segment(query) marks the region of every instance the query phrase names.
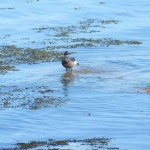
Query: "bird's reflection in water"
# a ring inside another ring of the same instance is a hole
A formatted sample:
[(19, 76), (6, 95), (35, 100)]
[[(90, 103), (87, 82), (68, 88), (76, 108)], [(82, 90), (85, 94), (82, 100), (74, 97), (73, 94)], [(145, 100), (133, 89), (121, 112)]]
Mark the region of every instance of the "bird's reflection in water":
[(75, 79), (75, 77), (72, 72), (67, 72), (63, 74), (61, 78), (61, 82), (63, 86), (64, 96), (68, 96), (68, 95), (69, 89), (68, 91), (69, 84), (73, 83)]
[[(99, 75), (103, 73), (104, 73), (106, 72), (102, 70), (97, 68), (92, 68), (89, 66), (84, 66), (84, 68), (83, 67), (77, 70), (75, 70), (68, 72), (64, 73), (61, 77), (61, 82), (63, 86), (64, 96), (68, 96), (69, 91), (70, 87), (69, 85), (72, 84), (79, 75), (85, 75), (83, 76), (90, 74), (94, 74), (92, 75), (96, 74)], [(85, 68), (89, 68), (87, 69), (83, 69)]]

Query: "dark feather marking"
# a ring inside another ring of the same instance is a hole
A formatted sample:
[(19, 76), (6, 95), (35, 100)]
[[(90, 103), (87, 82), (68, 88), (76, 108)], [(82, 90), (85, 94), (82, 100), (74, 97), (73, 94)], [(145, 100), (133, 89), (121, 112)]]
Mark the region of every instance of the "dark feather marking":
[(69, 62), (69, 58), (63, 58), (62, 61), (63, 64), (67, 64)]
[(75, 61), (75, 59), (74, 58), (70, 58), (71, 61)]

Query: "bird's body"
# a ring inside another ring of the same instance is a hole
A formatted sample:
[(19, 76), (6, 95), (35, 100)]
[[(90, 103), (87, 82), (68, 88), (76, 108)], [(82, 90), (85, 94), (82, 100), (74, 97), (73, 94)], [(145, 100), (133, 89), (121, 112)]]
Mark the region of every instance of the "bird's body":
[(65, 51), (64, 56), (63, 60), (62, 58), (62, 64), (64, 68), (65, 66), (67, 72), (69, 68), (71, 71), (72, 69), (74, 66), (74, 65), (78, 65), (80, 64), (76, 62), (75, 59), (67, 56), (67, 55), (71, 54), (67, 51)]

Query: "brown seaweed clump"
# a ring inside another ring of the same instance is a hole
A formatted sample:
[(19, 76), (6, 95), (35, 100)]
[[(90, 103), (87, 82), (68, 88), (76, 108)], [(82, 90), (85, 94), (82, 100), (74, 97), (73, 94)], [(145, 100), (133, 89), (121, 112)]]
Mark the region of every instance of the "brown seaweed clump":
[(16, 65), (23, 64), (34, 64), (47, 62), (51, 62), (60, 61), (63, 55), (63, 52), (53, 51), (55, 50), (50, 50), (49, 47), (45, 48), (38, 49), (26, 48), (19, 48), (13, 45), (9, 45), (11, 46), (1, 46), (0, 49), (0, 74), (4, 74), (11, 70), (12, 71), (18, 71), (15, 67)]
[[(38, 33), (45, 33), (46, 36), (51, 38), (46, 39), (43, 41), (30, 41), (30, 38), (23, 38), (23, 40), (27, 40), (29, 43), (27, 44), (32, 44), (36, 45), (38, 44), (47, 45), (42, 48), (32, 48), (32, 46), (27, 47), (23, 48), (12, 45), (7, 44), (0, 46), (0, 74), (4, 74), (8, 72), (9, 71), (17, 71), (16, 66), (20, 64), (35, 64), (49, 62), (53, 62), (60, 61), (63, 56), (63, 54), (62, 50), (80, 48), (98, 47), (105, 46), (109, 47), (109, 46), (113, 45), (117, 46), (126, 44), (131, 45), (137, 45), (142, 44), (142, 42), (133, 40), (125, 40), (109, 38), (85, 38), (88, 37), (94, 37), (92, 36), (82, 36), (79, 38), (71, 38), (71, 35), (76, 34), (92, 34), (96, 33), (101, 32), (99, 29), (105, 28), (109, 26), (111, 24), (117, 24), (121, 21), (117, 20), (106, 20), (92, 19), (89, 19), (81, 21), (76, 25), (64, 26), (44, 26), (31, 29)], [(7, 38), (12, 35), (6, 35), (2, 38)], [(104, 4), (101, 1), (100, 4)], [(75, 9), (79, 9), (81, 8), (77, 8)], [(58, 51), (61, 50), (61, 52)]]
[(56, 107), (60, 107), (68, 101), (69, 100), (63, 97), (54, 95), (52, 94), (58, 91), (53, 90), (46, 86), (42, 86), (30, 87), (23, 88), (16, 86), (0, 86), (0, 93), (1, 97), (0, 102), (0, 109), (17, 108), (21, 108), (25, 109), (36, 110), (44, 108)]
[(148, 94), (150, 94), (150, 87), (145, 87), (140, 89), (143, 91), (144, 91)]
[[(17, 148), (22, 149), (30, 149), (34, 148), (43, 147), (49, 150), (75, 150), (77, 146), (82, 148), (83, 146), (83, 150), (85, 149), (84, 145), (85, 146), (90, 149), (98, 150), (102, 149), (103, 150), (119, 150), (119, 148), (117, 147), (110, 147), (109, 144), (111, 140), (112, 139), (106, 138), (89, 138), (87, 139), (79, 140), (73, 139), (75, 140), (59, 140), (49, 139), (45, 141), (31, 141), (27, 143), (19, 142), (15, 145), (17, 145), (16, 150)], [(70, 149), (70, 145), (74, 144), (72, 145), (74, 145), (74, 149)]]

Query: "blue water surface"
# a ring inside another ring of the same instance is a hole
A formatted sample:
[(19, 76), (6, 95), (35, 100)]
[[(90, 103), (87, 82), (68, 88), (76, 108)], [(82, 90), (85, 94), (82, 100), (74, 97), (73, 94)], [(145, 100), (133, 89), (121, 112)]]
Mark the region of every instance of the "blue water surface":
[[(50, 45), (47, 39), (52, 37), (46, 36), (52, 32), (48, 31), (39, 33), (32, 29), (46, 26), (65, 27), (74, 25), (78, 26), (80, 22), (88, 19), (111, 20), (119, 20), (118, 24), (106, 24), (106, 28), (97, 28), (100, 32), (88, 34), (83, 33), (73, 34), (68, 38), (91, 38), (95, 39), (108, 38), (118, 39), (123, 41), (130, 40), (141, 41), (142, 45), (127, 45), (113, 46), (83, 47), (69, 50), (77, 52), (74, 56), (81, 65), (74, 67), (74, 71), (83, 70), (91, 68), (95, 72), (83, 73), (79, 73), (73, 72), (73, 75), (67, 78), (67, 84), (63, 83), (65, 71), (60, 62), (44, 63), (32, 65), (26, 64), (16, 65), (20, 71), (10, 72), (4, 75), (0, 75), (0, 84), (4, 86), (11, 86), (15, 85), (22, 88), (40, 86), (47, 86), (57, 91), (54, 95), (63, 97), (69, 100), (65, 104), (59, 107), (42, 108), (38, 110), (33, 110), (18, 108), (6, 108), (0, 110), (0, 148), (14, 147), (14, 144), (18, 142), (28, 142), (32, 140), (45, 140), (50, 138), (55, 139), (81, 139), (99, 137), (114, 138), (111, 143), (120, 149), (137, 150), (150, 150), (150, 95), (143, 91), (138, 92), (140, 88), (150, 86), (150, 41), (150, 17), (150, 1), (146, 0), (142, 1), (134, 0), (118, 1), (120, 0), (104, 1), (105, 4), (100, 4), (98, 0), (76, 1), (61, 0), (57, 1), (43, 0), (24, 0), (20, 1), (6, 0), (1, 0), (0, 4), (0, 8), (13, 8), (11, 9), (0, 9), (0, 45), (14, 45), (21, 47), (41, 48)], [(34, 45), (32, 41), (38, 42)], [(63, 48), (58, 51), (64, 51)], [(41, 43), (45, 40), (45, 44)]]

